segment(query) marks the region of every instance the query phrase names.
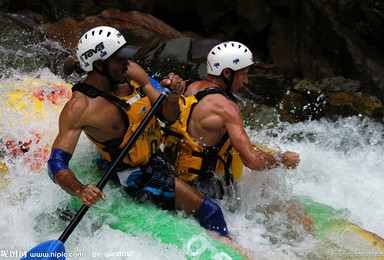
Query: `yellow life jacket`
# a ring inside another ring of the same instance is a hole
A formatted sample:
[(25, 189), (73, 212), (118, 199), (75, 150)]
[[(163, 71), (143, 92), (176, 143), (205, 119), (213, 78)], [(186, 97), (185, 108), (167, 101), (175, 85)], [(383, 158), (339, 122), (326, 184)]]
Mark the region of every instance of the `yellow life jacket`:
[[(142, 93), (140, 87), (134, 81), (130, 81), (130, 85), (135, 89), (132, 94), (123, 98), (114, 96), (99, 90), (90, 85), (83, 83), (79, 83), (72, 88), (72, 91), (79, 91), (88, 96), (93, 97), (101, 96), (114, 103), (127, 115), (128, 127), (122, 140), (112, 140), (102, 143), (99, 142), (87, 134), (85, 133), (90, 140), (94, 143), (105, 159), (111, 162), (118, 157), (122, 150), (151, 108), (151, 104), (149, 98)], [(159, 149), (161, 142), (161, 128), (157, 120), (154, 116), (150, 122), (122, 162), (130, 167), (146, 164), (151, 156)], [(137, 100), (129, 105), (127, 101), (132, 101)]]
[(204, 177), (205, 174), (216, 172), (220, 177), (225, 176), (227, 184), (231, 178), (229, 170), (234, 171), (232, 163), (232, 153), (236, 152), (231, 144), (227, 134), (223, 137), (218, 145), (214, 147), (203, 147), (192, 140), (188, 133), (188, 124), (189, 118), (194, 106), (204, 97), (209, 94), (223, 94), (228, 98), (223, 91), (215, 87), (200, 91), (193, 96), (182, 96), (179, 100), (180, 112), (180, 116), (174, 124), (167, 126), (163, 129), (164, 135), (163, 141), (164, 145), (164, 152), (166, 157), (174, 166), (179, 178), (185, 181), (190, 181), (199, 176)]

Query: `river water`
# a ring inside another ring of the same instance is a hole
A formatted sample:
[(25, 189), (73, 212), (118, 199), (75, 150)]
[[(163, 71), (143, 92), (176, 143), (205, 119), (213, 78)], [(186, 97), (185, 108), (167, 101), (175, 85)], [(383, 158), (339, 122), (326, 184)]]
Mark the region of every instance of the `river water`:
[[(242, 177), (237, 184), (237, 192), (232, 192), (231, 198), (218, 202), (222, 207), (235, 245), (245, 250), (251, 259), (324, 259), (331, 252), (326, 248), (333, 248), (332, 243), (309, 233), (301, 222), (291, 220), (287, 205), (306, 197), (335, 209), (347, 220), (382, 237), (384, 233), (382, 199), (384, 195), (382, 184), (384, 169), (382, 158), (384, 151), (383, 125), (363, 117), (356, 116), (334, 120), (325, 119), (292, 124), (267, 125), (261, 130), (246, 129), (253, 142), (260, 143), (279, 151), (291, 150), (301, 154), (301, 164), (295, 170), (275, 169), (269, 171), (255, 172), (245, 168)], [(1, 161), (9, 170), (1, 172), (0, 193), (0, 259), (18, 259), (20, 254), (42, 242), (58, 238), (68, 223), (58, 217), (56, 210), (69, 201), (69, 196), (50, 180), (46, 172), (44, 149), (49, 148), (57, 132), (57, 122), (60, 110), (67, 98), (59, 99), (55, 105), (48, 100), (42, 102), (43, 110), (36, 114), (33, 104), (26, 102), (23, 108), (9, 105), (10, 98), (6, 94), (21, 90), (31, 93), (38, 89), (46, 91), (55, 91), (55, 85), (65, 85), (65, 80), (44, 67), (31, 71), (22, 67), (12, 68), (7, 65), (0, 74), (1, 101), (0, 138)], [(106, 224), (94, 225), (95, 219), (86, 216), (64, 245), (72, 255), (66, 259), (186, 259), (185, 249), (163, 243), (146, 232), (132, 234), (113, 229)], [(97, 154), (95, 147), (82, 135), (70, 165), (79, 165), (83, 168), (93, 168)], [(30, 142), (29, 151), (20, 155), (12, 154), (8, 141)], [(118, 199), (112, 191), (108, 199)], [(10, 60), (9, 54), (3, 52), (3, 56)], [(26, 100), (33, 100), (29, 93)], [(226, 259), (224, 255), (215, 259)]]

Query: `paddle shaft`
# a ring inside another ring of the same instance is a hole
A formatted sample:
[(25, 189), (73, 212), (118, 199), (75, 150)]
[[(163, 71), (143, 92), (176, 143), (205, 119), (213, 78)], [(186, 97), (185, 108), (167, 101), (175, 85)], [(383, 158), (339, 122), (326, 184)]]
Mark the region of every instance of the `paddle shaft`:
[[(133, 146), (146, 127), (161, 107), (166, 98), (166, 93), (167, 93), (164, 89), (163, 91), (155, 103), (152, 108), (142, 121), (139, 126), (130, 139), (124, 147), (122, 151), (116, 160), (112, 164), (108, 170), (104, 175), (97, 185), (97, 187), (101, 190), (103, 189), (113, 174), (122, 162), (127, 153)], [(59, 238), (58, 240), (64, 243), (68, 238), (78, 224), (86, 213), (90, 207), (83, 205), (67, 227)]]

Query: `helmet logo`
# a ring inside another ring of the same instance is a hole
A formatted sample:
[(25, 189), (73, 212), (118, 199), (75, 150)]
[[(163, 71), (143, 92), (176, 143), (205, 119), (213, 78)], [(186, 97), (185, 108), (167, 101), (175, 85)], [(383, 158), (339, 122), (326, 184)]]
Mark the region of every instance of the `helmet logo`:
[(216, 68), (220, 66), (220, 63), (214, 63), (214, 67), (216, 67)]
[(105, 48), (103, 42), (102, 42), (98, 44), (97, 44), (95, 48), (96, 49), (89, 49), (89, 50), (82, 54), (81, 54), (80, 58), (83, 62), (89, 58), (93, 57), (92, 56), (100, 51), (101, 51)]
[(108, 54), (107, 53), (106, 51), (101, 51), (100, 56), (101, 57), (103, 57)]
[(238, 64), (239, 62), (239, 58), (236, 59), (235, 60), (234, 58), (233, 63)]

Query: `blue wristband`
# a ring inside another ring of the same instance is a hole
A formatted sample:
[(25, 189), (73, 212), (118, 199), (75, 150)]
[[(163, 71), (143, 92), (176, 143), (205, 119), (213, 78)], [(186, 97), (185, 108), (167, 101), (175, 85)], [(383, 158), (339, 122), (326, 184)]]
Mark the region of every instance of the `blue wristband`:
[(69, 153), (59, 149), (52, 149), (51, 153), (50, 158), (48, 161), (48, 174), (50, 178), (54, 181), (54, 175), (59, 171), (63, 169), (69, 169), (68, 165), (72, 155)]

